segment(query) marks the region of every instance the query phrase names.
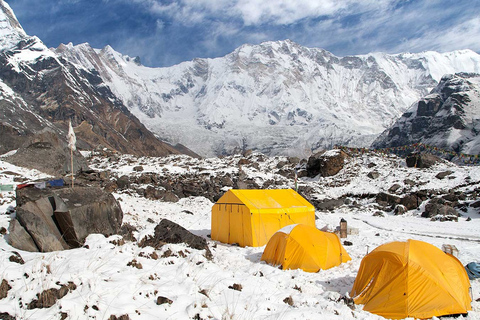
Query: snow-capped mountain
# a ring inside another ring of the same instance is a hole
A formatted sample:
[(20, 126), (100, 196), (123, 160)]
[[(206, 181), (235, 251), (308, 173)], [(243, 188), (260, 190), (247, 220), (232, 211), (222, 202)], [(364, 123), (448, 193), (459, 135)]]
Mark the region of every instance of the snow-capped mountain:
[(22, 28), (8, 4), (0, 0), (0, 152), (4, 153), (19, 147), (31, 136), (43, 129), (49, 128), (64, 138), (69, 119), (73, 121), (77, 135), (78, 146), (82, 148), (93, 148), (100, 145), (122, 152), (140, 155), (165, 155), (179, 152), (171, 146), (160, 141), (115, 97), (96, 72), (76, 67), (45, 46), (39, 38), (28, 36)]
[(224, 57), (213, 59), (197, 59), (167, 68), (149, 68), (141, 65), (139, 60), (120, 54), (108, 46), (100, 50), (91, 48), (88, 44), (59, 46), (55, 51), (66, 59), (88, 70), (96, 70), (116, 95), (148, 128), (171, 143), (182, 143), (199, 153), (207, 156), (225, 154), (246, 149), (255, 149), (268, 154), (286, 154), (304, 156), (317, 148), (338, 144), (354, 146), (367, 146), (399, 117), (415, 101), (429, 92), (445, 73), (468, 72), (480, 72), (480, 55), (470, 50), (465, 50), (446, 53), (426, 52), (415, 54), (406, 53), (393, 55), (378, 53), (359, 56), (338, 57), (324, 50), (304, 47), (287, 40), (253, 45), (244, 45)]
[(443, 76), (439, 84), (433, 89), (431, 93), (413, 104), (392, 127), (387, 130), (374, 142), (373, 146), (379, 148), (402, 146), (420, 142), (429, 145), (468, 154), (480, 154), (480, 74), (459, 73), (457, 74)]

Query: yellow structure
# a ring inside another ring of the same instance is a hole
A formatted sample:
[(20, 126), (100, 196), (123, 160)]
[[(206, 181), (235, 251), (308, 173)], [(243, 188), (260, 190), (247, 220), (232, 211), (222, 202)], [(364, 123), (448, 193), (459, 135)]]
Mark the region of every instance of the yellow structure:
[(261, 260), (266, 262), (275, 266), (282, 266), (282, 269), (301, 269), (308, 272), (317, 272), (321, 269), (325, 270), (339, 265), (344, 262), (352, 260), (341, 244), (337, 235), (333, 233), (323, 232), (312, 226), (300, 224), (285, 227), (278, 231), (270, 238), (264, 251)]
[(315, 218), (314, 207), (305, 199), (292, 189), (260, 190), (237, 190), (231, 189), (224, 194), (212, 208), (211, 233), (211, 238), (224, 243), (237, 244), (243, 247), (246, 246), (256, 247), (265, 245), (273, 234), (284, 226), (299, 223), (315, 226)]
[(420, 318), (429, 318), (436, 316), (465, 313), (471, 309), (471, 298), (469, 292), (470, 283), (463, 265), (453, 256), (445, 253), (433, 245), (421, 241), (409, 240), (405, 242), (393, 242), (381, 245), (363, 258), (351, 294), (356, 304), (364, 304), (364, 310), (380, 315), (386, 318), (397, 319), (409, 317)]

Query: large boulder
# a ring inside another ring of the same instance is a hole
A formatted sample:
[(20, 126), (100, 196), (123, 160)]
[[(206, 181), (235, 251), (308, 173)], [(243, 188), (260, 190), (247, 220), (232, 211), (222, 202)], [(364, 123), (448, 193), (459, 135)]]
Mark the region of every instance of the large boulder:
[(336, 175), (344, 166), (344, 161), (347, 156), (348, 155), (344, 152), (335, 148), (334, 150), (322, 151), (315, 154), (309, 157), (306, 168), (308, 177), (316, 177), (319, 173), (322, 177), (326, 177)]
[(444, 160), (437, 156), (431, 154), (425, 153), (415, 153), (411, 154), (406, 157), (406, 161), (407, 167), (425, 168), (429, 168), (436, 164), (436, 163), (443, 162)]
[[(19, 225), (16, 220), (11, 220), (9, 229), (11, 233), (9, 237), (11, 245), (24, 250), (33, 249), (28, 238), (22, 231), (22, 227), (33, 241), (38, 250), (42, 252), (54, 251), (78, 247), (82, 245), (89, 234), (98, 233), (108, 236), (119, 233), (123, 217), (123, 213), (119, 204), (112, 195), (96, 187), (77, 187), (75, 188), (49, 188), (45, 189), (27, 188), (17, 190), (17, 217)], [(21, 237), (25, 240), (20, 241)]]

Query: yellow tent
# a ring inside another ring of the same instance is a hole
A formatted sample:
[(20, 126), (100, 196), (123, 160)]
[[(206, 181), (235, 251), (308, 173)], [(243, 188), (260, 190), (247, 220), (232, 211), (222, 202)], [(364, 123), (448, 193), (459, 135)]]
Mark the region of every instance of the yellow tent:
[(212, 208), (211, 233), (211, 238), (225, 243), (238, 244), (241, 246), (250, 246), (255, 247), (265, 245), (270, 238), (275, 232), (283, 227), (291, 224), (300, 223), (315, 226), (315, 220), (314, 207), (305, 199), (292, 189), (260, 190), (237, 190), (231, 189), (224, 194)]
[(338, 236), (332, 233), (323, 232), (309, 225), (297, 224), (284, 227), (275, 233), (270, 239), (263, 253), (261, 260), (276, 266), (282, 266), (282, 269), (301, 269), (308, 272), (316, 272), (321, 269), (325, 270), (339, 265), (344, 262), (352, 260), (341, 244)]
[(471, 298), (469, 294), (470, 283), (463, 265), (453, 256), (445, 253), (433, 245), (421, 241), (409, 240), (405, 242), (393, 242), (381, 245), (363, 258), (351, 294), (356, 304), (364, 304), (364, 310), (380, 315), (387, 318), (397, 319), (409, 317), (422, 318), (429, 318), (435, 316), (464, 313), (471, 309)]

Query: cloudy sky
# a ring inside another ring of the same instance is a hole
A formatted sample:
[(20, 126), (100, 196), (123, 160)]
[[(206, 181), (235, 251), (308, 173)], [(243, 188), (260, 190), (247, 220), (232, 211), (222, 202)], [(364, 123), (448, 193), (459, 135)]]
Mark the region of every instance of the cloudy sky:
[(476, 0), (260, 0), (44, 0), (7, 0), (28, 35), (37, 35), (48, 47), (56, 47), (61, 43), (81, 44), (86, 41), (96, 48), (101, 48), (108, 44), (118, 51), (133, 57), (139, 55), (144, 65), (157, 67), (168, 66), (196, 58), (212, 58), (226, 55), (242, 44), (257, 44), (265, 41), (289, 39), (307, 47), (323, 48), (339, 56), (362, 54), (377, 51), (392, 53), (434, 50), (442, 52), (468, 48), (480, 53), (480, 1)]

